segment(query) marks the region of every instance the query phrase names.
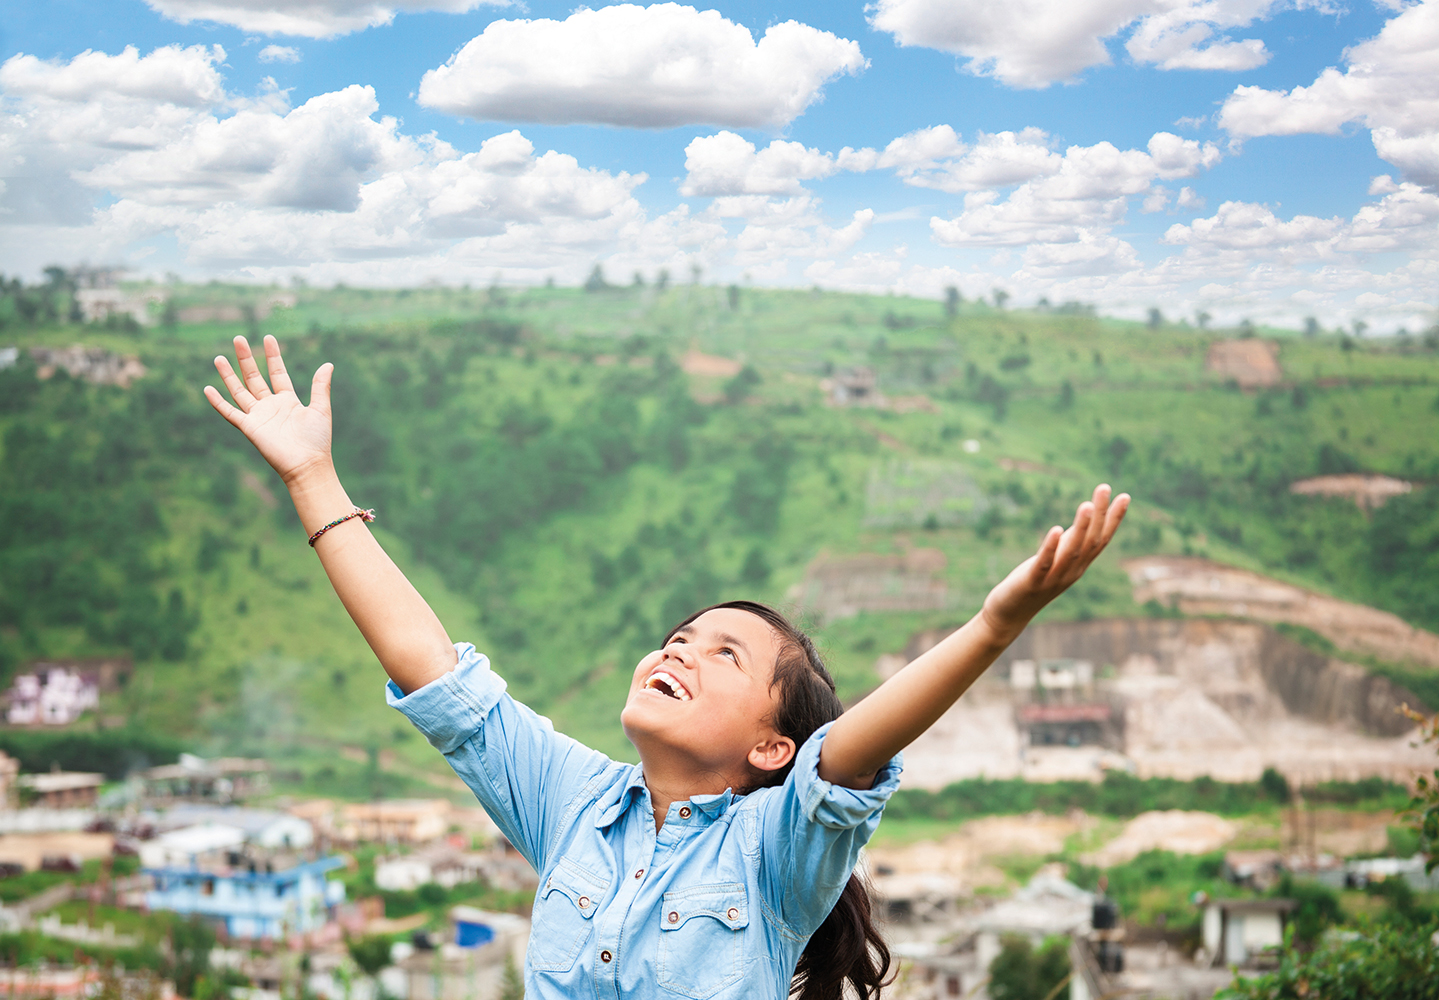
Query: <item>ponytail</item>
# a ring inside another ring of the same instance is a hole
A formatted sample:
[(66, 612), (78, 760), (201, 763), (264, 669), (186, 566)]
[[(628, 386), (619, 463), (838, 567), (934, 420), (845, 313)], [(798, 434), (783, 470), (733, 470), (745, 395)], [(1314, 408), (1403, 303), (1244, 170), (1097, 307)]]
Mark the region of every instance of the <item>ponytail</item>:
[[(832, 911), (810, 938), (798, 961), (789, 994), (799, 1000), (842, 1000), (847, 982), (861, 1000), (879, 997), (882, 988), (891, 983), (891, 955), (872, 918), (871, 896), (866, 881), (857, 871), (851, 875)], [(777, 732), (793, 740), (797, 751), (819, 727), (838, 718), (844, 710), (835, 692), (835, 685), (811, 639), (775, 610), (761, 603), (740, 600), (727, 602), (697, 611), (672, 629), (665, 640), (709, 610), (724, 608), (746, 611), (764, 620), (781, 639), (771, 687), (778, 687), (778, 706), (771, 722)], [(755, 788), (782, 785), (793, 768), (793, 761), (776, 771), (755, 771)]]

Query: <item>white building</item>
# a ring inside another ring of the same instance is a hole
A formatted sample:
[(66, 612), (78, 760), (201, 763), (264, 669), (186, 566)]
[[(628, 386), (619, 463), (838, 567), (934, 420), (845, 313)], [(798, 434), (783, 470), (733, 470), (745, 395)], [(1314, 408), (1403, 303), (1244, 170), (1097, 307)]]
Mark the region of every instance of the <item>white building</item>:
[(99, 686), (96, 680), (77, 671), (53, 666), (43, 669), (17, 676), (8, 695), (7, 721), (13, 725), (67, 725), (79, 719), (84, 711), (99, 707)]

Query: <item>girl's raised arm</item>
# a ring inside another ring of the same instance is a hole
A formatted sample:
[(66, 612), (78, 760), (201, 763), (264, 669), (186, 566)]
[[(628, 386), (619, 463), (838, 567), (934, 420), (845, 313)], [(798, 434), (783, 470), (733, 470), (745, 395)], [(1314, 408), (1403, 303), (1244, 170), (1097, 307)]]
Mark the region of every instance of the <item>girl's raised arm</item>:
[[(214, 363), (236, 405), (229, 404), (213, 386), (205, 386), (205, 396), (218, 412), (240, 429), (285, 482), (307, 535), (357, 510), (337, 477), (332, 461), (330, 389), (333, 365), (324, 363), (314, 375), (309, 406), (302, 405), (285, 369), (278, 344), (273, 336), (263, 338), (270, 383), (261, 373), (246, 338), (236, 336), (234, 343), (241, 375), (220, 355)], [(335, 591), (392, 680), (406, 695), (451, 670), (457, 662), (456, 652), (437, 616), (356, 516), (324, 532), (314, 545)]]
[(1076, 581), (1110, 541), (1131, 501), (1127, 493), (1110, 500), (1110, 486), (1100, 485), (1091, 500), (1080, 505), (1073, 525), (1067, 530), (1051, 527), (1035, 555), (1020, 565), (990, 592), (979, 614), (932, 649), (917, 658), (837, 720), (825, 738), (818, 773), (828, 782), (854, 788), (869, 788), (880, 768), (933, 724), (952, 705), (1019, 635), (1036, 613)]

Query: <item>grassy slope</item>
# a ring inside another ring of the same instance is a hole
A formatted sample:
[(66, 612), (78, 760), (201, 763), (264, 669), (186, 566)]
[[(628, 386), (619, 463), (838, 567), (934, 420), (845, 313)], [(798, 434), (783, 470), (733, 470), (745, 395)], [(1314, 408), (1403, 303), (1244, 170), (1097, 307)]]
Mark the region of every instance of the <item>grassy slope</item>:
[[(1026, 554), (1041, 526), (1062, 519), (1093, 482), (1112, 473), (1106, 443), (1123, 436), (1137, 455), (1158, 454), (1200, 465), (1213, 477), (1237, 477), (1255, 459), (1279, 454), (1310, 465), (1318, 443), (1333, 442), (1373, 471), (1424, 476), (1439, 468), (1434, 409), (1435, 358), (1386, 350), (1340, 351), (1336, 342), (1285, 339), (1281, 357), (1287, 376), (1306, 383), (1306, 405), (1296, 409), (1290, 395), (1240, 393), (1204, 371), (1204, 353), (1215, 335), (1176, 327), (1160, 331), (1090, 317), (1006, 313), (970, 304), (950, 323), (935, 302), (796, 291), (742, 292), (734, 310), (718, 288), (683, 288), (590, 295), (567, 289), (509, 292), (498, 306), (482, 291), (306, 291), (297, 309), (276, 311), (260, 329), (313, 346), (313, 329), (370, 329), (423, 345), (431, 322), (484, 314), (522, 321), (529, 332), (513, 353), (472, 361), (463, 383), (479, 421), (490, 397), (529, 398), (537, 391), (558, 420), (606, 371), (592, 356), (698, 349), (750, 362), (765, 376), (753, 399), (740, 407), (712, 406), (709, 423), (695, 431), (697, 458), (679, 473), (649, 461), (634, 466), (584, 504), (505, 540), (473, 586), (409, 565), (455, 637), (481, 642), (521, 696), (554, 716), (559, 727), (616, 755), (629, 751), (614, 722), (635, 657), (663, 626), (663, 599), (696, 559), (713, 569), (723, 595), (781, 601), (818, 552), (889, 552), (912, 542), (945, 551), (952, 607), (940, 612), (862, 615), (817, 627), (845, 696), (856, 696), (872, 685), (875, 655), (900, 648), (913, 630), (957, 621), (976, 608), (988, 586)], [(402, 769), (444, 767), (381, 701), (377, 669), (295, 529), (246, 490), (231, 515), (215, 511), (198, 485), (166, 499), (171, 570), (203, 612), (194, 652), (184, 663), (146, 665), (116, 708), (159, 727), (193, 733), (209, 748), (282, 754), (307, 782), (362, 787), (362, 749), (383, 748)], [(1253, 510), (1166, 511), (1140, 495), (1119, 550), (1048, 613), (1060, 617), (1135, 613), (1115, 556), (1138, 551), (1192, 551), (1358, 599), (1352, 566), (1363, 518), (1343, 503), (1313, 501), (1303, 542), (1319, 556), (1308, 563), (1286, 558), (1300, 542)], [(980, 538), (973, 528), (870, 530), (863, 526), (866, 481), (877, 464), (918, 457), (957, 463), (988, 491), (1026, 498), (1003, 527)], [(769, 538), (745, 530), (725, 514), (738, 449), (758, 432), (797, 443), (779, 526)], [(838, 411), (822, 406), (818, 384), (826, 371), (861, 364), (877, 368), (890, 395), (928, 394), (937, 412)], [(239, 326), (207, 325), (130, 336), (86, 330), (84, 341), (140, 354), (220, 349)], [(608, 587), (596, 586), (590, 566), (595, 552), (614, 558), (633, 543), (643, 554), (643, 573)], [(206, 528), (237, 541), (210, 572), (195, 569), (196, 542)], [(1007, 415), (974, 401), (972, 367), (1009, 387)], [(774, 573), (762, 586), (736, 583), (745, 553), (760, 544)], [(398, 504), (417, 490), (403, 444), (427, 433), (420, 420), (400, 433)], [(493, 640), (480, 624), (499, 615), (525, 624), (523, 637)], [(55, 654), (94, 652), (78, 633), (59, 631), (46, 637)], [(222, 287), (181, 290), (189, 301), (220, 301), (243, 292)], [(70, 343), (77, 332), (62, 328), (3, 341)], [(719, 395), (720, 380), (696, 378), (691, 386), (702, 398)], [(1001, 458), (1043, 465), (1044, 472), (1005, 471)], [(404, 563), (406, 540), (381, 534)], [(982, 442), (978, 455), (960, 450), (965, 437)], [(1031, 363), (1005, 371), (1001, 360), (1020, 356)], [(1062, 404), (1065, 381), (1075, 389), (1071, 408)]]

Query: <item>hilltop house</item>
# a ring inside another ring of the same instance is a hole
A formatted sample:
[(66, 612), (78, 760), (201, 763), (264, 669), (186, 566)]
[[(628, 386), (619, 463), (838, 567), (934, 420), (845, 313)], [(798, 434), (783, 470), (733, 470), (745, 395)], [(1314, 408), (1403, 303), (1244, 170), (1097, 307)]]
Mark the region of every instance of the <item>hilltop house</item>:
[(207, 871), (196, 868), (173, 867), (146, 869), (156, 888), (146, 893), (145, 902), (149, 910), (166, 910), (184, 914), (193, 914), (222, 923), (229, 939), (276, 939), (317, 930), (329, 921), (333, 908), (345, 901), (344, 883), (325, 880), (325, 873), (345, 865), (339, 857), (326, 857), (277, 872), (230, 870)]
[(41, 664), (35, 672), (17, 675), (8, 696), (7, 721), (13, 725), (67, 725), (77, 720), (85, 710), (99, 707), (99, 684), (97, 678), (58, 666)]

